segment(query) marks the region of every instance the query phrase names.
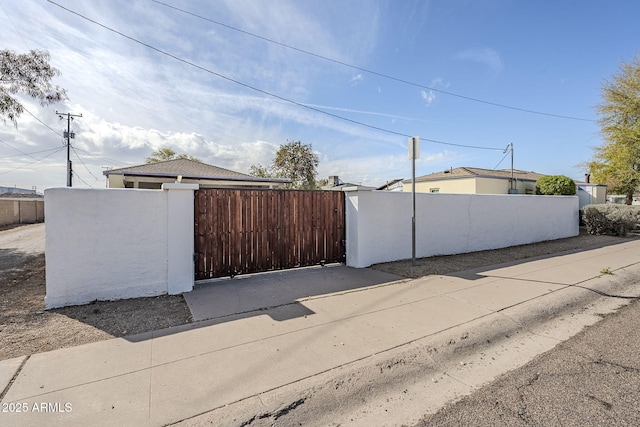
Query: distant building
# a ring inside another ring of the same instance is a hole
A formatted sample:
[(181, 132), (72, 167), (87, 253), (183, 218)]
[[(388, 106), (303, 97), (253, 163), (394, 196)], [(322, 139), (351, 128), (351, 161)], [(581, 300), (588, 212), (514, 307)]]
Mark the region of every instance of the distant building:
[[(422, 176), (416, 178), (416, 192), (441, 193), (472, 194), (536, 194), (536, 180), (546, 175), (532, 172), (513, 169), (513, 174), (511, 169), (494, 170), (466, 167), (460, 167)], [(591, 184), (587, 173), (584, 182), (576, 181), (576, 194), (579, 198), (579, 210), (589, 204), (596, 204), (605, 203), (607, 185)], [(403, 191), (411, 192), (411, 180), (403, 180)]]
[(107, 188), (116, 188), (160, 189), (163, 183), (173, 183), (177, 181), (190, 184), (199, 184), (201, 188), (233, 188), (256, 189), (269, 189), (284, 188), (291, 181), (286, 178), (260, 178), (192, 160), (186, 159), (176, 159), (167, 161), (107, 170), (102, 172), (107, 178)]
[[(495, 170), (467, 167), (459, 167), (422, 176), (416, 178), (416, 192), (443, 193), (472, 194), (535, 194), (536, 184), (537, 179), (545, 175), (519, 170), (513, 170), (513, 180), (511, 169)], [(411, 191), (411, 180), (403, 180), (403, 192)]]
[(391, 181), (390, 181), (383, 185), (377, 188), (376, 190), (383, 191), (402, 192), (403, 190), (403, 179), (396, 179)]
[(341, 181), (338, 176), (329, 176), (327, 185), (320, 187), (321, 190), (334, 191), (342, 191), (347, 188), (356, 188), (359, 190), (374, 190), (376, 187), (364, 186), (357, 184), (345, 182)]
[[(607, 203), (616, 204), (626, 204), (627, 195), (607, 195), (606, 200)], [(634, 195), (632, 199), (632, 205), (640, 205), (640, 195)]]
[(607, 192), (607, 186), (603, 184), (594, 184), (590, 182), (590, 174), (585, 174), (585, 178), (584, 182), (580, 182), (576, 181), (576, 189), (579, 200), (580, 211), (587, 205), (594, 204), (602, 204), (606, 203), (608, 199)]
[(37, 195), (37, 193), (35, 189), (26, 189), (14, 187), (0, 187), (0, 195), (6, 194), (17, 195), (33, 195), (33, 196)]

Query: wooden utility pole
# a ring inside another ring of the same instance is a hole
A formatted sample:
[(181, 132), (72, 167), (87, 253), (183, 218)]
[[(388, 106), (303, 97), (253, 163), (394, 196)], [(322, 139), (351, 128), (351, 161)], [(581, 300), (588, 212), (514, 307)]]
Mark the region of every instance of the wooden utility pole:
[(70, 150), (71, 146), (69, 140), (74, 138), (75, 134), (70, 131), (70, 123), (74, 117), (82, 117), (82, 113), (78, 115), (69, 113), (61, 113), (56, 111), (56, 114), (58, 114), (60, 119), (63, 119), (65, 115), (67, 119), (67, 131), (63, 133), (66, 139), (67, 155), (67, 187), (72, 187), (72, 163), (70, 159)]

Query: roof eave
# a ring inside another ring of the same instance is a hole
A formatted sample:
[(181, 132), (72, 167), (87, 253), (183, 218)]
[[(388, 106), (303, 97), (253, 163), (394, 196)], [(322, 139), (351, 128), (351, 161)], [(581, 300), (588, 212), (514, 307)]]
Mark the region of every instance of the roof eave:
[[(510, 180), (511, 177), (485, 176), (481, 175), (463, 175), (459, 176), (446, 176), (427, 178), (416, 178), (416, 183), (421, 182), (440, 181), (444, 180), (457, 179), (473, 179), (480, 178), (491, 179)], [(536, 182), (538, 179), (526, 178), (515, 176), (514, 175), (514, 179), (521, 181), (527, 181)], [(412, 181), (410, 180), (403, 180), (402, 183), (409, 183)]]
[(231, 181), (269, 182), (285, 183), (289, 183), (292, 181), (287, 178), (265, 178), (249, 176), (226, 176), (222, 175), (216, 176), (204, 176), (188, 174), (168, 173), (138, 172), (116, 171), (111, 170), (109, 171), (103, 171), (104, 176), (114, 175), (161, 178), (176, 178), (181, 175), (183, 179), (217, 180), (216, 181), (226, 180)]

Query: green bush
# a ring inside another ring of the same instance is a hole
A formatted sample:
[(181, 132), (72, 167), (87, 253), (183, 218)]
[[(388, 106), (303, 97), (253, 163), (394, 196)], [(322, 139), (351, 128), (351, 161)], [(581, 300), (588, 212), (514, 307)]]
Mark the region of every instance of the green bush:
[(576, 184), (571, 178), (561, 175), (557, 175), (555, 176), (544, 176), (539, 178), (536, 182), (536, 194), (543, 195), (576, 195)]
[(583, 220), (589, 234), (598, 235), (603, 235), (625, 236), (628, 232), (640, 229), (640, 206), (633, 206), (613, 204), (601, 204), (599, 205), (589, 205), (584, 208)]

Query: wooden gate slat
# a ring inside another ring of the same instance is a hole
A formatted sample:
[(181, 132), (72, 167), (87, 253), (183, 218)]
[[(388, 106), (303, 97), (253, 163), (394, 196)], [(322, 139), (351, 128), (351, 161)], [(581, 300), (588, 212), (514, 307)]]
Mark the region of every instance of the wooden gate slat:
[(323, 262), (345, 262), (344, 244), (345, 234), (345, 197), (343, 192), (317, 191), (214, 189), (197, 190), (194, 200), (194, 245), (197, 256), (195, 264), (195, 279), (202, 279), (313, 265)]

